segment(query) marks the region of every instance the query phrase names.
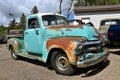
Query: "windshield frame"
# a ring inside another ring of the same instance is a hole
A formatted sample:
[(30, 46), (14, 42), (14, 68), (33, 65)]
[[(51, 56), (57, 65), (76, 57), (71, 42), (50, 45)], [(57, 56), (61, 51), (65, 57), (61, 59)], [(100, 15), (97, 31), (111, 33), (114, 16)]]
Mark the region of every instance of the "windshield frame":
[(42, 18), (42, 22), (45, 27), (57, 26), (64, 25), (68, 25), (68, 21), (64, 16), (56, 15), (43, 15)]

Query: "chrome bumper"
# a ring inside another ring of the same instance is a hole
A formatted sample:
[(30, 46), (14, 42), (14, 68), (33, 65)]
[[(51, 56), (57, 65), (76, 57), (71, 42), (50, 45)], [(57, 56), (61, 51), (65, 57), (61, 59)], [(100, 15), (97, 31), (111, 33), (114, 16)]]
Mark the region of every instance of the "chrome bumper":
[(78, 69), (79, 68), (83, 68), (91, 66), (101, 62), (102, 61), (106, 59), (108, 58), (106, 57), (108, 57), (110, 53), (108, 49), (105, 49), (102, 55), (100, 55), (100, 56), (89, 59), (84, 60), (82, 61), (78, 61), (77, 64)]

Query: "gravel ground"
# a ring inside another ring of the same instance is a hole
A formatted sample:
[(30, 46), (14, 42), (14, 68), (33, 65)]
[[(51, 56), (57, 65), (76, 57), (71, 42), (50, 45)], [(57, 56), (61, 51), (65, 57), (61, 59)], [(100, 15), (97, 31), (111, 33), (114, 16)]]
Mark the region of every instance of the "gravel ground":
[(3, 45), (0, 44), (0, 80), (119, 80), (120, 78), (120, 49), (110, 49), (111, 51), (111, 53), (107, 61), (101, 64), (96, 65), (88, 68), (81, 69), (77, 69), (73, 76), (67, 76), (56, 74), (54, 70), (53, 70), (47, 65), (41, 62), (20, 57), (20, 58), (21, 59), (16, 61), (11, 58), (10, 52), (6, 49), (6, 45), (5, 44)]

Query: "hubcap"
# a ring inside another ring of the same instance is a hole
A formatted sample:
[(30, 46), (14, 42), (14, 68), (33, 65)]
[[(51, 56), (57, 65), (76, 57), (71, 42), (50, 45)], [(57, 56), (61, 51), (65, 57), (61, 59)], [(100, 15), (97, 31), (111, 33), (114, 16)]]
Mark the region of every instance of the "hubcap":
[(63, 56), (58, 56), (57, 61), (56, 59), (56, 63), (59, 69), (64, 70), (68, 69), (69, 65), (69, 62), (67, 58)]

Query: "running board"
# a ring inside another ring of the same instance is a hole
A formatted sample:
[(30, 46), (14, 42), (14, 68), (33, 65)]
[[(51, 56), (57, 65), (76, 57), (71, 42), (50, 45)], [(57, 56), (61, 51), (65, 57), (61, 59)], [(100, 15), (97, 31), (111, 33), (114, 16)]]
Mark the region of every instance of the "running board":
[(30, 53), (24, 52), (20, 53), (16, 54), (19, 56), (20, 56), (32, 59), (40, 60), (41, 61), (42, 59), (41, 55), (34, 55)]

